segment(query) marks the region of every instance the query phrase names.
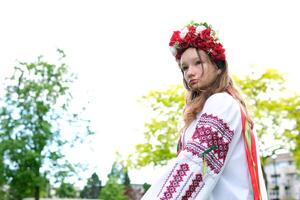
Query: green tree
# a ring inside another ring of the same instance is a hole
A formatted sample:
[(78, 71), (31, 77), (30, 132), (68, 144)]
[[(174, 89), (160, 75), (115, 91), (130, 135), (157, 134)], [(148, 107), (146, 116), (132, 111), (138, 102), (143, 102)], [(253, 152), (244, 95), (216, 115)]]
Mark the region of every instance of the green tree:
[[(88, 122), (80, 118), (78, 113), (73, 113), (69, 110), (72, 97), (70, 91), (70, 87), (76, 77), (72, 74), (68, 72), (68, 66), (63, 62), (65, 55), (62, 50), (58, 50), (60, 57), (56, 64), (52, 64), (45, 61), (41, 55), (36, 62), (20, 62), (15, 66), (13, 75), (6, 80), (5, 95), (1, 98), (0, 111), (0, 174), (5, 169), (4, 178), (0, 177), (0, 184), (4, 180), (9, 187), (10, 198), (16, 200), (26, 197), (34, 196), (36, 200), (38, 200), (41, 195), (46, 194), (46, 189), (50, 177), (58, 181), (75, 172), (74, 166), (66, 161), (62, 152), (62, 148), (66, 143), (73, 144), (84, 136), (92, 133), (89, 128)], [(72, 128), (72, 133), (63, 133), (62, 127), (68, 127), (81, 127), (78, 129)]]
[(77, 192), (73, 185), (69, 183), (62, 182), (60, 185), (60, 186), (56, 191), (56, 195), (61, 198), (73, 198), (77, 197)]
[(272, 69), (267, 69), (266, 71), (259, 75), (254, 76), (254, 74), (247, 76), (242, 79), (235, 77), (235, 80), (248, 100), (249, 107), (254, 119), (256, 130), (260, 139), (262, 150), (262, 161), (264, 165), (267, 159), (267, 158), (273, 154), (275, 149), (281, 148), (291, 150), (293, 153), (297, 166), (300, 167), (300, 148), (299, 144), (300, 138), (299, 131), (300, 133), (300, 94), (296, 92), (288, 90), (285, 85), (285, 81), (283, 76), (279, 71)]
[(81, 198), (94, 198), (94, 199), (98, 198), (101, 190), (101, 181), (96, 173), (93, 173), (91, 177), (87, 180), (87, 184), (86, 185), (81, 192), (80, 195)]
[(108, 180), (104, 187), (102, 189), (100, 195), (100, 199), (107, 200), (128, 200), (128, 198), (125, 194), (125, 190), (126, 188), (124, 184), (124, 180), (126, 180), (122, 178), (124, 175), (123, 169), (122, 165), (121, 165), (114, 161), (111, 171), (108, 176)]
[(107, 200), (128, 200), (128, 199), (125, 195), (125, 186), (119, 183), (117, 178), (115, 177), (110, 177), (105, 185), (102, 189), (100, 195), (100, 199)]
[[(236, 83), (241, 89), (250, 108), (250, 114), (254, 115), (255, 126), (261, 141), (263, 157), (263, 163), (269, 155), (273, 145), (285, 143), (281, 148), (289, 148), (293, 153), (297, 164), (300, 168), (300, 95), (287, 89), (284, 84), (284, 78), (281, 73), (273, 69), (269, 69), (260, 74), (249, 75), (242, 78), (234, 77)], [(176, 149), (178, 138), (178, 133), (181, 127), (182, 115), (184, 104), (184, 88), (181, 86), (171, 86), (165, 90), (157, 91), (152, 91), (142, 99), (153, 109), (152, 118), (150, 121), (145, 123), (145, 133), (144, 131), (145, 142), (135, 146), (136, 154), (130, 155), (127, 162), (129, 166), (142, 167), (150, 164), (157, 165), (162, 165), (166, 164), (168, 160), (176, 156)], [(269, 146), (270, 136), (273, 139), (272, 146)]]
[(128, 172), (128, 169), (127, 168), (123, 168), (122, 173), (123, 173), (122, 178), (122, 183), (127, 187), (129, 187), (131, 182), (130, 179)]
[(145, 184), (144, 182), (143, 187), (145, 194), (147, 191), (151, 186), (150, 184), (146, 183)]
[[(5, 195), (6, 197), (6, 192), (4, 188), (5, 186), (6, 181), (5, 168), (3, 156), (4, 158), (4, 156), (0, 154), (0, 194), (0, 200), (4, 200), (6, 199)], [(1, 150), (2, 146), (0, 146), (0, 152), (0, 153), (3, 152), (5, 151), (3, 150)]]
[(176, 156), (176, 147), (179, 134), (179, 131), (182, 126), (182, 114), (185, 103), (184, 101), (185, 89), (179, 85), (171, 86), (164, 90), (150, 91), (148, 95), (142, 97), (142, 102), (146, 103), (151, 108), (152, 114), (150, 111), (152, 117), (150, 121), (145, 123), (145, 129), (144, 134), (145, 142), (141, 144), (136, 145), (135, 149), (136, 153), (129, 156), (126, 165), (131, 166), (138, 167), (136, 168), (145, 166), (149, 164), (160, 165), (165, 165), (168, 160)]

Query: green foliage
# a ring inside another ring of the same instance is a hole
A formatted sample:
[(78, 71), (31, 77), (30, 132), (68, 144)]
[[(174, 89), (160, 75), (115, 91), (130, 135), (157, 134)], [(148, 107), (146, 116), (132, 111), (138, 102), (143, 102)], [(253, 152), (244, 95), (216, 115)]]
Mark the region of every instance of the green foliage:
[(127, 198), (125, 194), (126, 188), (125, 182), (126, 183), (127, 183), (129, 179), (125, 178), (126, 176), (126, 172), (122, 166), (116, 162), (114, 162), (110, 173), (108, 176), (108, 180), (104, 187), (102, 189), (100, 195), (100, 199), (107, 200), (128, 200), (128, 196)]
[(144, 192), (148, 192), (146, 191), (152, 186), (150, 184), (146, 183), (143, 184)]
[[(4, 200), (6, 199), (5, 195), (6, 197), (6, 193), (4, 189), (4, 186), (7, 180), (6, 179), (5, 171), (4, 158), (3, 160), (4, 156), (0, 154), (0, 200)], [(1, 150), (0, 151), (0, 152), (4, 152), (4, 150)], [(0, 146), (0, 150), (2, 148), (2, 146)]]
[(284, 85), (285, 81), (283, 75), (275, 69), (269, 69), (260, 74), (252, 74), (242, 78), (234, 77), (236, 83), (240, 87), (248, 101), (250, 112), (254, 118), (255, 126), (260, 140), (263, 157), (262, 161), (265, 162), (267, 157), (274, 153), (274, 150), (280, 148), (292, 150), (297, 165), (300, 167), (300, 148), (299, 144), (300, 138), (299, 134), (300, 130), (300, 94), (289, 90)]
[[(62, 152), (63, 145), (67, 143), (74, 144), (76, 139), (91, 134), (89, 128), (84, 121), (85, 130), (80, 133), (73, 129), (73, 133), (68, 136), (69, 140), (62, 138), (62, 125), (72, 127), (83, 120), (70, 113), (69, 106), (71, 99), (70, 87), (76, 77), (72, 74), (68, 72), (68, 66), (62, 61), (65, 56), (62, 50), (58, 50), (61, 56), (56, 64), (51, 64), (45, 61), (42, 57), (38, 57), (37, 61), (32, 63), (20, 62), (15, 66), (13, 75), (5, 81), (5, 95), (1, 99), (0, 112), (0, 186), (4, 184), (9, 187), (10, 198), (16, 200), (26, 197), (35, 197), (37, 200), (41, 194), (45, 194), (46, 187), (49, 183), (49, 178), (55, 178), (60, 181), (75, 171), (74, 166), (66, 161)], [(75, 138), (70, 137), (75, 134)]]
[[(281, 73), (273, 69), (269, 69), (260, 74), (257, 73), (243, 77), (234, 77), (235, 81), (240, 88), (245, 100), (248, 104), (250, 114), (254, 116), (255, 126), (257, 132), (260, 139), (260, 144), (263, 150), (264, 158), (268, 157), (274, 146), (280, 146), (280, 148), (287, 148), (293, 151), (295, 159), (300, 168), (300, 95), (287, 89), (284, 84), (284, 78)], [(128, 164), (137, 168), (151, 164), (156, 165), (162, 165), (166, 164), (168, 160), (176, 156), (176, 152), (175, 148), (178, 140), (178, 133), (181, 127), (182, 115), (184, 104), (184, 89), (180, 86), (173, 86), (161, 91), (151, 91), (147, 96), (143, 97), (144, 102), (153, 109), (154, 114), (150, 121), (145, 124), (145, 130), (144, 134), (145, 142), (141, 144), (136, 145), (136, 155), (129, 155)]]
[(122, 169), (124, 169), (123, 174), (122, 183), (127, 187), (131, 186), (130, 185), (130, 178), (128, 172), (128, 170), (124, 168)]
[(184, 104), (184, 97), (185, 93), (183, 87), (178, 85), (179, 86), (171, 86), (165, 90), (155, 91), (151, 91), (148, 95), (143, 97), (142, 101), (148, 104), (152, 109), (151, 117), (153, 116), (151, 120), (145, 124), (145, 133), (144, 131), (145, 142), (141, 144), (136, 145), (135, 149), (137, 154), (130, 155), (127, 164), (128, 166), (141, 167), (145, 166), (151, 163), (154, 165), (164, 165), (170, 159), (176, 156), (176, 147), (179, 134), (179, 131), (182, 126), (181, 122), (182, 120), (182, 115)]
[(56, 191), (56, 195), (61, 198), (73, 198), (77, 197), (77, 192), (73, 185), (69, 183), (66, 183), (62, 182), (60, 186)]
[(113, 177), (114, 177), (118, 180), (118, 184), (119, 183), (126, 186), (130, 186), (130, 179), (128, 174), (128, 170), (127, 168), (123, 166), (123, 164), (118, 161), (115, 161), (112, 166), (111, 172), (108, 174), (108, 178)]
[(107, 182), (103, 188), (102, 188), (100, 196), (100, 199), (107, 200), (128, 200), (128, 198), (124, 195), (125, 193), (125, 186), (119, 183), (117, 177), (109, 177), (109, 178)]
[(80, 195), (81, 198), (87, 198), (94, 199), (98, 198), (100, 193), (101, 187), (101, 181), (96, 173), (93, 173), (91, 177), (88, 180), (86, 185), (81, 192)]

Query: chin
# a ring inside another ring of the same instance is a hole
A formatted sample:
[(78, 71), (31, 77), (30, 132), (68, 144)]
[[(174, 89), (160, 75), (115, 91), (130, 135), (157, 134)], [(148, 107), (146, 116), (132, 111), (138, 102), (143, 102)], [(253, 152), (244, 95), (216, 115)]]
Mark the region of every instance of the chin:
[(193, 85), (195, 86), (190, 86), (191, 91), (199, 91), (197, 92), (201, 91), (205, 91), (205, 89), (202, 89), (204, 88), (198, 85)]

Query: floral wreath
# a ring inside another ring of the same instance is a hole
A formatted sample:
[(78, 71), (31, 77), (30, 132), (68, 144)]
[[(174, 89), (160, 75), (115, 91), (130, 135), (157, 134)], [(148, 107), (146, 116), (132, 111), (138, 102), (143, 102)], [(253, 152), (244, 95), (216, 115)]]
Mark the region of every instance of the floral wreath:
[(192, 21), (182, 29), (179, 31), (174, 31), (169, 43), (170, 48), (173, 55), (175, 56), (176, 60), (180, 60), (182, 54), (187, 48), (192, 47), (203, 50), (215, 61), (225, 61), (226, 59), (225, 54), (225, 50), (219, 40), (211, 26), (206, 23), (196, 23)]

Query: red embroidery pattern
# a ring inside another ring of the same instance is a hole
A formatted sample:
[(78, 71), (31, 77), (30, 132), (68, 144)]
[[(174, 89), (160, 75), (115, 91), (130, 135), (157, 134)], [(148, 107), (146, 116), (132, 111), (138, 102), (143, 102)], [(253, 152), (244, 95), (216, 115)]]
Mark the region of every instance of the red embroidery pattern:
[(202, 114), (198, 122), (197, 127), (206, 126), (210, 126), (214, 128), (217, 132), (221, 133), (224, 138), (228, 141), (231, 141), (234, 133), (229, 127), (228, 124), (221, 119), (220, 120), (217, 116), (213, 116), (212, 114), (203, 113), (205, 114)]
[(160, 191), (157, 196), (158, 197), (162, 191), (164, 187), (167, 183), (168, 180), (173, 173), (175, 169), (178, 165), (178, 163), (176, 163), (167, 177), (167, 178), (164, 183)]
[(191, 178), (194, 177), (194, 173), (192, 171), (186, 179), (185, 182), (180, 188), (182, 188), (176, 193), (178, 193), (176, 197), (173, 199), (178, 200), (179, 200), (183, 193), (183, 191), (186, 187), (186, 186), (190, 181)]
[(191, 185), (189, 185), (189, 187), (185, 194), (182, 198), (182, 200), (187, 200), (192, 197), (192, 195), (200, 185), (201, 182), (203, 181), (202, 176), (200, 173), (198, 174), (196, 174), (196, 176), (192, 181)]
[(213, 172), (217, 174), (219, 173), (225, 161), (228, 150), (228, 146), (232, 139), (234, 133), (224, 121), (215, 116), (204, 113), (201, 116), (199, 120), (195, 131), (192, 137), (192, 141), (188, 142), (185, 148), (186, 151), (191, 152), (195, 156), (202, 158), (204, 151), (211, 149), (216, 146), (216, 148), (206, 153), (204, 158), (206, 159), (208, 165)]
[(179, 166), (179, 170), (178, 168), (173, 176), (173, 179), (169, 181), (169, 185), (166, 187), (166, 191), (163, 193), (163, 197), (160, 198), (160, 200), (168, 200), (172, 198), (174, 193), (176, 193), (176, 188), (178, 188), (180, 183), (181, 182), (183, 181), (183, 177), (186, 176), (188, 171), (190, 170), (188, 164), (186, 163), (184, 163)]

